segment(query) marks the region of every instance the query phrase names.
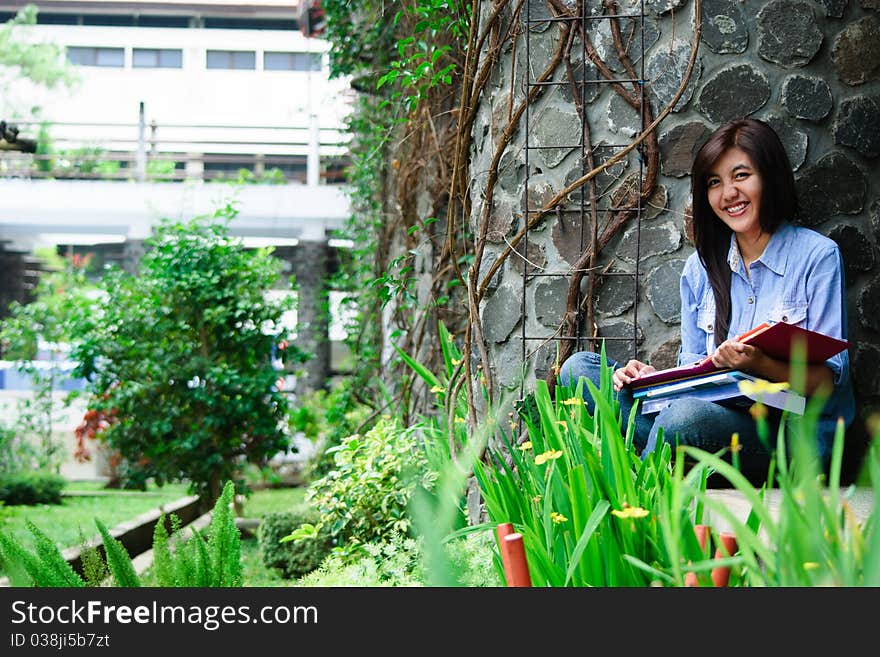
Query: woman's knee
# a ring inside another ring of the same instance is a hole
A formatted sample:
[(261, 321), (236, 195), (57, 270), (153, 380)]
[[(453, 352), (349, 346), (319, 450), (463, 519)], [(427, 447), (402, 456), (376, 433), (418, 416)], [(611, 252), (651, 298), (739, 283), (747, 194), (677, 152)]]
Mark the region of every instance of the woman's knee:
[(573, 353), (561, 366), (559, 376), (559, 380), (562, 385), (572, 387), (576, 386), (579, 378), (584, 377), (597, 383), (601, 367), (601, 358), (599, 354), (587, 351)]

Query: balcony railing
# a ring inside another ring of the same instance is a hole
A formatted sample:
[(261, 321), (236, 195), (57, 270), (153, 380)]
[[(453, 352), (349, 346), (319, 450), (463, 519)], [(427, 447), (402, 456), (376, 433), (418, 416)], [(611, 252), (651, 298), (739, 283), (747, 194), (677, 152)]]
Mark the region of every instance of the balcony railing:
[(0, 177), (67, 179), (131, 180), (144, 182), (205, 181), (238, 181), (246, 183), (275, 183), (340, 184), (346, 181), (345, 171), (348, 164), (348, 136), (343, 130), (285, 126), (252, 126), (125, 123), (53, 123), (18, 121), (17, 125), (21, 134), (37, 141), (37, 153), (0, 151)]

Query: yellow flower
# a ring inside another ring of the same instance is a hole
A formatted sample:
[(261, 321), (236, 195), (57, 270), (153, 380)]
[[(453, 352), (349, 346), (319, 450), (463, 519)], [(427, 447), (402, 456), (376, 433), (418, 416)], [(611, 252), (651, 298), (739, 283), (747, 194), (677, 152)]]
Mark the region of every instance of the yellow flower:
[(556, 423), (563, 429), (567, 427), (567, 423), (563, 421), (557, 421)]
[(768, 413), (768, 409), (764, 404), (760, 403), (754, 403), (749, 409), (751, 416), (756, 420), (762, 419), (767, 417)]
[(561, 514), (554, 511), (555, 512), (551, 512), (551, 519), (555, 524), (559, 524), (568, 521), (568, 518)]
[(736, 453), (740, 451), (742, 447), (739, 440), (739, 434), (735, 431), (731, 436), (731, 441), (730, 445), (732, 453)]
[(466, 421), (464, 418), (460, 417), (456, 417), (454, 420), (455, 423), (465, 423)]
[(623, 509), (619, 510), (615, 509), (610, 512), (618, 518), (641, 518), (650, 515), (648, 511), (639, 507), (634, 507), (625, 505)]
[(441, 387), (442, 386), (434, 385), (430, 390), (430, 392), (435, 393), (441, 393), (445, 392), (445, 388)]
[(531, 441), (525, 441), (517, 448), (521, 450), (522, 451), (531, 450), (533, 446)]
[(820, 564), (816, 562), (805, 562), (803, 565), (804, 570), (815, 570), (820, 568)]
[(550, 450), (535, 456), (535, 462), (538, 466), (542, 464), (549, 460), (554, 460), (560, 458), (562, 455), (562, 451), (558, 450)]
[(583, 399), (578, 397), (572, 397), (574, 398), (569, 398), (562, 401), (561, 403), (565, 405), (583, 405), (584, 403)]
[(745, 380), (738, 382), (739, 391), (747, 395), (754, 395), (771, 394), (780, 392), (786, 390), (790, 387), (788, 382), (782, 382), (774, 383), (761, 379), (757, 379), (754, 381)]
[(462, 361), (462, 359), (451, 359), (451, 364), (454, 366), (458, 366)]
[(531, 500), (534, 504), (538, 504), (542, 501), (542, 496), (540, 494), (531, 498)]

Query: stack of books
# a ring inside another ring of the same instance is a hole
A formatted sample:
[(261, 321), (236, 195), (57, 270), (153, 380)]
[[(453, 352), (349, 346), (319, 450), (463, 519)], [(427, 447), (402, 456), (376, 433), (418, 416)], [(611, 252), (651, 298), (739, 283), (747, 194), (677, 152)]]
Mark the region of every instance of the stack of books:
[(741, 397), (800, 415), (804, 412), (806, 401), (804, 396), (787, 389), (769, 392), (755, 393), (748, 389), (742, 391), (739, 385), (741, 381), (760, 382), (759, 378), (741, 371), (728, 369), (681, 380), (635, 388), (633, 390), (633, 399), (641, 399), (641, 413), (650, 413), (657, 412), (667, 405), (673, 398), (690, 398), (716, 401)]
[[(736, 398), (748, 399), (798, 414), (803, 414), (806, 402), (805, 396), (787, 389), (770, 392), (752, 392), (748, 386), (743, 390), (739, 385), (741, 381), (762, 382), (760, 378), (739, 370), (717, 368), (709, 356), (696, 363), (649, 373), (634, 380), (628, 384), (634, 398), (641, 400), (642, 413), (658, 412), (675, 398), (692, 398), (714, 401)], [(737, 337), (737, 341), (753, 345), (769, 356), (779, 360), (790, 361), (793, 347), (798, 342), (803, 345), (807, 363), (821, 363), (848, 347), (848, 342), (784, 322), (764, 323)]]

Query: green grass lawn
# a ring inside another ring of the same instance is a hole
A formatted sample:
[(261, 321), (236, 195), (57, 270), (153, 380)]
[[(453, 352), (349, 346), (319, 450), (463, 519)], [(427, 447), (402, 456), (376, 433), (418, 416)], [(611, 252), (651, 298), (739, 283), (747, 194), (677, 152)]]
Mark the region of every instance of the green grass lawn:
[(28, 519), (55, 541), (61, 549), (80, 545), (83, 541), (97, 535), (98, 531), (94, 521), (96, 517), (109, 528), (134, 518), (161, 505), (170, 503), (187, 495), (187, 484), (167, 484), (162, 487), (151, 487), (145, 492), (108, 490), (92, 483), (71, 482), (65, 489), (65, 493), (72, 491), (94, 492), (94, 495), (66, 495), (58, 505), (45, 505), (0, 506), (0, 531), (18, 540), (24, 547), (31, 549), (33, 545), (32, 536), (25, 526)]
[(303, 487), (277, 488), (256, 490), (248, 497), (244, 505), (244, 517), (260, 517), (266, 513), (290, 510), (304, 501), (307, 488)]
[[(187, 495), (187, 486), (183, 484), (167, 484), (162, 487), (150, 487), (146, 492), (130, 491), (115, 491), (103, 489), (101, 484), (93, 482), (70, 482), (65, 491), (93, 492), (95, 495), (66, 495), (61, 505), (47, 505), (0, 507), (0, 531), (15, 538), (26, 548), (33, 549), (33, 539), (24, 522), (29, 519), (54, 540), (61, 549), (76, 546), (97, 534), (94, 518), (98, 518), (109, 528), (157, 507), (169, 503)], [(286, 511), (303, 502), (307, 488), (258, 489), (250, 494), (244, 504), (244, 515), (251, 518), (278, 511)], [(257, 538), (242, 538), (242, 556), (243, 578), (246, 586), (292, 586), (293, 582), (284, 579), (264, 567), (260, 558)], [(0, 563), (0, 577), (4, 573)]]

